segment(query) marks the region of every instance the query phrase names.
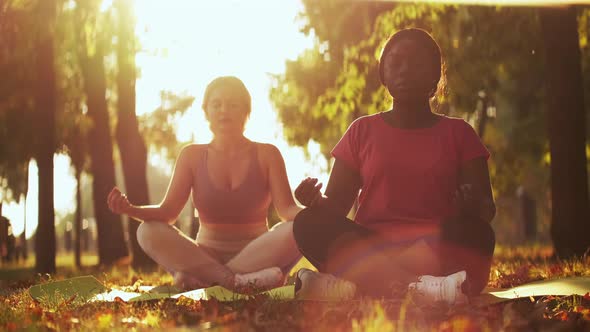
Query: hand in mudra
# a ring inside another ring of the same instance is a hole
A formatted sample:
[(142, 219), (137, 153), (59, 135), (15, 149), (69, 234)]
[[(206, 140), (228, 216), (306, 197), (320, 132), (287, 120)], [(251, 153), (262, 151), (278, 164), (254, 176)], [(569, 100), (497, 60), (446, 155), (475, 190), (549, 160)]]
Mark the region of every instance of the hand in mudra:
[(128, 212), (131, 206), (131, 205), (126, 195), (122, 193), (117, 187), (114, 187), (109, 194), (107, 200), (108, 206), (111, 211), (116, 214), (124, 214)]
[(303, 205), (307, 207), (310, 207), (316, 204), (322, 197), (321, 191), (322, 183), (318, 183), (318, 178), (310, 178), (308, 177), (301, 182), (295, 190), (294, 194), (296, 199)]

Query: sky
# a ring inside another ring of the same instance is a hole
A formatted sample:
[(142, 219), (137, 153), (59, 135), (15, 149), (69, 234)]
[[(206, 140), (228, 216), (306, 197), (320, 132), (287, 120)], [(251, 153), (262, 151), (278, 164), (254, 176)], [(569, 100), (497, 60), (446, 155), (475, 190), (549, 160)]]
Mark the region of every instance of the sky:
[[(325, 160), (319, 157), (319, 146), (312, 142), (309, 147), (313, 160), (305, 160), (302, 148), (290, 147), (282, 137), (282, 128), (268, 98), (271, 81), (269, 73), (283, 73), (286, 59), (294, 59), (305, 49), (313, 46), (313, 36), (306, 36), (298, 31), (301, 24), (296, 18), (302, 7), (299, 0), (250, 0), (246, 1), (230, 0), (202, 1), (184, 0), (137, 0), (134, 5), (137, 19), (136, 30), (142, 49), (136, 57), (139, 75), (136, 85), (137, 115), (153, 112), (160, 104), (160, 91), (166, 90), (181, 94), (186, 93), (195, 97), (193, 106), (178, 123), (177, 134), (179, 140), (187, 141), (194, 137), (195, 143), (208, 143), (212, 136), (200, 107), (205, 86), (215, 77), (225, 75), (234, 75), (243, 80), (252, 97), (252, 113), (244, 134), (251, 140), (275, 144), (283, 154), (292, 190), (305, 176), (314, 175), (324, 182), (327, 178)], [(75, 210), (75, 181), (68, 157), (58, 154), (55, 158), (55, 200), (56, 214), (63, 215)], [(37, 224), (37, 169), (34, 161), (30, 166), (29, 197), (26, 208), (27, 222), (26, 236), (30, 238)], [(13, 222), (13, 232), (17, 235), (23, 231), (24, 204), (4, 204), (3, 213)], [(163, 158), (151, 154), (150, 162), (170, 171), (172, 166), (163, 164)], [(103, 9), (109, 8), (110, 0), (104, 0)]]

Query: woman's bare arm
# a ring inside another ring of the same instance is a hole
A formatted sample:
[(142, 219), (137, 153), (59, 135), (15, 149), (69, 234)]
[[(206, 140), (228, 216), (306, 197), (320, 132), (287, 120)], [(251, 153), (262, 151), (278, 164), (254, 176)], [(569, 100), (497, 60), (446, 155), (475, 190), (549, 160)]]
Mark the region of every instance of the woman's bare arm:
[(487, 222), (491, 222), (494, 217), (496, 212), (496, 208), (493, 197), (492, 190), (486, 158), (480, 157), (467, 162), (460, 168), (459, 175), (459, 182), (458, 197), (460, 213)]
[(346, 216), (352, 207), (361, 187), (361, 181), (360, 174), (340, 160), (336, 159), (332, 168), (324, 196), (320, 194), (321, 184), (317, 184), (317, 179), (309, 178), (302, 181), (295, 191), (296, 198), (305, 206), (319, 206), (330, 210), (339, 215)]
[(321, 206), (323, 206), (340, 215), (346, 216), (350, 211), (358, 195), (361, 185), (361, 178), (359, 173), (338, 159), (335, 159), (325, 192), (325, 198), (320, 201)]
[(137, 206), (130, 203), (125, 195), (120, 192), (118, 188), (113, 188), (108, 197), (108, 205), (112, 212), (119, 214), (125, 214), (134, 219), (142, 221), (156, 221), (165, 222), (170, 224), (174, 223), (185, 204), (190, 194), (193, 181), (191, 167), (191, 160), (190, 155), (194, 153), (195, 146), (187, 146), (182, 149), (178, 158), (165, 196), (160, 204)]
[(292, 194), (286, 171), (284, 160), (279, 150), (274, 145), (266, 144), (261, 146), (262, 154), (268, 169), (268, 176), (273, 203), (280, 218), (284, 221), (293, 221), (298, 212), (302, 210), (302, 208), (295, 201)]

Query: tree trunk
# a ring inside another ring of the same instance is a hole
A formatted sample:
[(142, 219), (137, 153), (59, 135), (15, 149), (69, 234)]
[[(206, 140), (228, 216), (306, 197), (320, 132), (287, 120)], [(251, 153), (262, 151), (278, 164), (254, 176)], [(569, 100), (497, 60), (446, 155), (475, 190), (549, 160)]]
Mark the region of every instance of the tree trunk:
[[(123, 231), (121, 217), (110, 212), (107, 203), (107, 196), (115, 184), (115, 175), (113, 157), (113, 150), (106, 97), (106, 82), (104, 64), (104, 53), (102, 43), (97, 40), (94, 54), (89, 56), (85, 54), (81, 55), (82, 70), (87, 101), (88, 115), (92, 121), (92, 125), (88, 132), (88, 148), (91, 161), (91, 170), (93, 177), (92, 185), (93, 193), (93, 202), (98, 234), (98, 249), (99, 261), (101, 265), (110, 265), (128, 256), (128, 252)], [(82, 51), (86, 53), (86, 48)]]
[[(28, 258), (28, 247), (26, 235), (27, 223), (27, 211), (26, 211), (28, 195), (28, 183), (27, 186), (27, 192), (26, 192), (24, 197), (23, 226), (23, 234), (22, 249), (23, 257), (25, 261), (25, 263)], [(28, 174), (27, 176), (27, 184), (28, 182)]]
[[(149, 196), (146, 171), (147, 167), (147, 151), (146, 146), (140, 134), (135, 109), (135, 93), (136, 71), (134, 58), (136, 52), (135, 47), (134, 24), (129, 6), (131, 2), (119, 0), (116, 5), (119, 16), (117, 55), (118, 69), (117, 79), (118, 103), (118, 120), (116, 130), (116, 136), (121, 158), (127, 196), (134, 205), (149, 205)], [(138, 243), (136, 234), (139, 223), (131, 219), (128, 224), (128, 232), (133, 258), (133, 267), (141, 269), (152, 268), (156, 266), (155, 262), (145, 254)]]
[(487, 95), (485, 91), (482, 91), (482, 95), (480, 97), (481, 107), (482, 108), (477, 111), (479, 111), (479, 115), (477, 127), (477, 131), (480, 138), (483, 140), (485, 133), (485, 131), (488, 120), (487, 110), (488, 106), (488, 99)]
[(77, 166), (75, 170), (76, 184), (76, 207), (74, 225), (74, 246), (75, 265), (78, 269), (82, 266), (81, 261), (81, 234), (82, 204), (81, 181), (81, 170)]
[(5, 257), (7, 254), (8, 245), (7, 247), (8, 238), (8, 219), (2, 216), (2, 202), (0, 199), (0, 262), (4, 262)]
[(577, 19), (577, 14), (574, 7), (540, 9), (540, 18), (545, 44), (547, 76), (546, 89), (548, 112), (548, 126), (551, 160), (552, 217), (551, 234), (557, 255), (564, 258), (583, 255), (590, 246), (590, 213), (585, 148), (585, 118), (582, 74)]
[(56, 8), (54, 0), (45, 0), (38, 3), (41, 16), (47, 18), (43, 30), (38, 32), (36, 67), (37, 73), (35, 100), (35, 105), (37, 113), (36, 130), (39, 139), (37, 146), (36, 157), (38, 168), (39, 199), (38, 212), (38, 225), (35, 238), (35, 270), (39, 273), (55, 273), (56, 269), (55, 259), (56, 254), (54, 196), (53, 158), (55, 149), (56, 81), (54, 58), (54, 49), (52, 31), (52, 26), (55, 22), (55, 14)]

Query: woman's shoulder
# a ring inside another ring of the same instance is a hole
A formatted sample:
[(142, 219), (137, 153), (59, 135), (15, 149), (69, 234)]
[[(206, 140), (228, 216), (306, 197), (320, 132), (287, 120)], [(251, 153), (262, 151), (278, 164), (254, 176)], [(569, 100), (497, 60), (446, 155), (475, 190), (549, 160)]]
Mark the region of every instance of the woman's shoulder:
[(254, 144), (258, 154), (263, 159), (267, 159), (265, 160), (276, 158), (276, 157), (281, 155), (280, 150), (274, 145), (270, 143), (256, 142), (253, 141)]
[(255, 146), (258, 161), (262, 171), (265, 172), (270, 169), (272, 169), (284, 163), (282, 155), (277, 147), (271, 143), (253, 142)]
[(193, 160), (200, 158), (206, 150), (207, 148), (207, 144), (196, 144), (192, 143), (183, 146), (180, 151), (179, 156), (178, 158)]
[(460, 144), (464, 144), (468, 141), (475, 141), (480, 140), (479, 136), (473, 126), (469, 122), (462, 118), (458, 117), (452, 117), (444, 115), (439, 115), (441, 118), (441, 125), (437, 127), (449, 134)]
[(447, 132), (451, 132), (457, 134), (461, 134), (467, 131), (474, 131), (472, 125), (463, 118), (459, 117), (455, 117), (446, 115), (437, 114), (440, 118), (439, 125), (435, 127), (439, 128)]
[(357, 118), (352, 121), (348, 127), (348, 131), (357, 131), (355, 132), (361, 131), (363, 132), (367, 130), (373, 130), (376, 124), (383, 121), (381, 113), (376, 113), (374, 114), (364, 115)]
[(355, 119), (351, 124), (352, 125), (362, 125), (369, 124), (375, 122), (382, 121), (382, 115), (383, 111), (378, 113), (370, 114), (361, 116)]
[(444, 124), (455, 127), (459, 127), (470, 126), (468, 122), (463, 118), (459, 117), (455, 117), (447, 115), (441, 114), (436, 114), (440, 119), (440, 121)]
[(204, 151), (207, 148), (208, 144), (201, 144), (192, 143), (184, 145), (181, 149), (181, 154), (184, 153), (190, 154), (197, 153)]

